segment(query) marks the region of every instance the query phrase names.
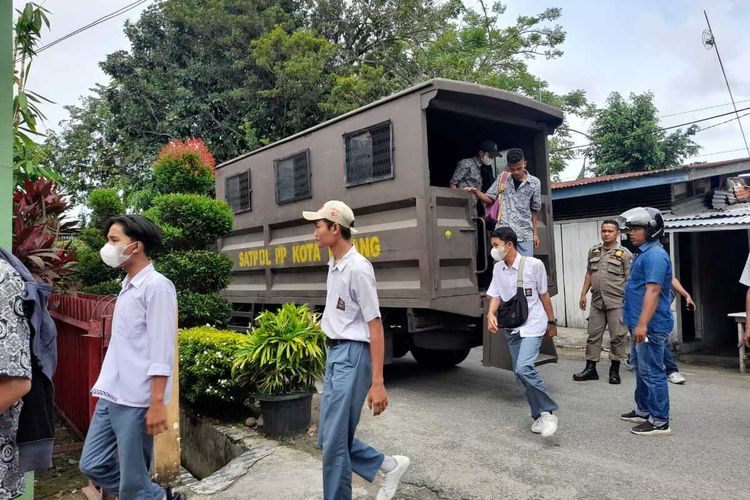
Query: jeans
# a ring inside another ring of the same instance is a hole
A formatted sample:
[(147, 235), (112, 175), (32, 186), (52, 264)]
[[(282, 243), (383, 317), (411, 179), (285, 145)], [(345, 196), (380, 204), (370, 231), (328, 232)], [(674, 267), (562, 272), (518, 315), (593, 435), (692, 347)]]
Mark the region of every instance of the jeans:
[(679, 371), (670, 348), (665, 346), (664, 361), (665, 371), (667, 376), (671, 374)]
[(505, 335), (513, 366), (513, 370), (519, 380), (525, 387), (526, 397), (530, 407), (532, 418), (537, 419), (542, 411), (552, 412), (558, 410), (558, 406), (545, 391), (544, 384), (535, 365), (544, 336), (534, 337), (521, 337), (520, 333), (512, 333), (511, 330), (506, 330)]
[(532, 240), (522, 241), (518, 241), (517, 250), (522, 256), (533, 257), (534, 243), (532, 238)]
[(364, 342), (347, 342), (331, 347), (328, 352), (323, 394), (321, 400), (318, 441), (323, 453), (323, 480), (325, 500), (350, 500), (352, 496), (352, 471), (371, 482), (375, 479), (377, 471), (384, 459), (384, 454), (354, 437), (364, 402), (372, 383), (372, 364), (369, 344)]
[(85, 441), (79, 467), (82, 474), (109, 493), (123, 500), (162, 500), (165, 496), (165, 490), (150, 480), (149, 471), (153, 454), (153, 437), (147, 433), (145, 420), (146, 408), (124, 406), (99, 398)]
[(649, 421), (657, 427), (669, 421), (669, 400), (667, 376), (664, 366), (665, 358), (665, 351), (667, 347), (668, 333), (657, 333), (649, 331), (646, 336), (648, 340), (638, 344), (632, 343), (631, 348), (631, 365), (636, 378), (635, 401), (637, 413), (642, 416), (649, 415)]

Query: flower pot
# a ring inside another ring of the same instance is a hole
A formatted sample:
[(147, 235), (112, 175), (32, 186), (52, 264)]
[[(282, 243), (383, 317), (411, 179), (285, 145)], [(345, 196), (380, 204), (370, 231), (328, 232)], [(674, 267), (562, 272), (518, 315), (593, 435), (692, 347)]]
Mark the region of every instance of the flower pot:
[(260, 403), (263, 420), (263, 431), (270, 436), (290, 437), (304, 433), (311, 424), (311, 403), (313, 392), (296, 394), (279, 396), (253, 395)]

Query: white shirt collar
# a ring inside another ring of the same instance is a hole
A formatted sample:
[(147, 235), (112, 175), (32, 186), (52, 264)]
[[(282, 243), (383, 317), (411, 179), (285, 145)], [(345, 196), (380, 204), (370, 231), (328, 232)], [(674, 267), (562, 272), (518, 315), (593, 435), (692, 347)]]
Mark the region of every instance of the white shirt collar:
[[(513, 263), (510, 267), (511, 268), (518, 270), (520, 269), (520, 261), (521, 257), (522, 257), (520, 253), (517, 253), (516, 257)], [(505, 261), (504, 259), (503, 262), (503, 270), (507, 270), (510, 268), (509, 267)]]
[(136, 274), (132, 279), (128, 280), (127, 276), (123, 279), (122, 286), (123, 289), (127, 288), (129, 284), (135, 287), (135, 288), (139, 288), (145, 280), (154, 270), (153, 262), (149, 264)]
[(349, 251), (337, 262), (336, 262), (334, 257), (332, 256), (329, 261), (329, 265), (336, 270), (343, 271), (348, 263), (351, 257), (357, 252), (356, 248), (353, 244)]

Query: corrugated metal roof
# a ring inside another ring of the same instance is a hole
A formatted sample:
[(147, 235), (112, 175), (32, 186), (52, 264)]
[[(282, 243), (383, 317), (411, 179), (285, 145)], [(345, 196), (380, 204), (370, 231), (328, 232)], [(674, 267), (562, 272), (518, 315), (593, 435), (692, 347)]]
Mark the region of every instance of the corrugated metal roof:
[(703, 229), (718, 229), (725, 228), (738, 229), (742, 226), (750, 227), (750, 203), (743, 203), (726, 210), (707, 210), (693, 214), (681, 215), (669, 215), (665, 216), (665, 226), (667, 231), (674, 230), (689, 230), (690, 228)]
[(636, 177), (642, 177), (656, 175), (667, 172), (686, 170), (694, 170), (708, 168), (718, 167), (735, 163), (745, 162), (749, 158), (737, 158), (739, 159), (726, 160), (717, 162), (694, 164), (687, 165), (666, 169), (654, 170), (642, 172), (632, 172), (584, 178), (561, 182), (551, 183), (551, 190), (563, 189), (578, 186), (601, 183)]

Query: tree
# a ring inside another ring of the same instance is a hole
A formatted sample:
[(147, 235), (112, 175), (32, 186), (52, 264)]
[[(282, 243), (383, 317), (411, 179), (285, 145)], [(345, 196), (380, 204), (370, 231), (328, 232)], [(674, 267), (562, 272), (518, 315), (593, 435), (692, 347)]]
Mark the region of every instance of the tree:
[[(118, 185), (127, 195), (149, 183), (142, 178), (164, 143), (172, 138), (201, 137), (220, 163), (429, 78), (444, 77), (479, 83), (532, 96), (576, 112), (586, 103), (581, 90), (562, 97), (551, 92), (546, 83), (528, 72), (527, 61), (533, 57), (557, 58), (566, 33), (555, 23), (562, 12), (551, 8), (535, 16), (521, 16), (512, 23), (500, 18), (506, 9), (498, 2), (488, 10), (482, 2), (480, 12), (466, 8), (460, 0), (437, 2), (421, 0), (369, 1), (314, 0), (260, 1), (228, 0), (164, 0), (147, 9), (138, 21), (125, 27), (132, 48), (110, 54), (101, 65), (112, 81), (71, 111), (72, 115), (61, 134), (48, 141), (54, 151), (52, 164), (57, 171), (71, 173), (72, 191), (83, 193), (94, 185)], [(86, 137), (94, 137), (90, 148)]]
[(653, 102), (654, 95), (649, 92), (641, 94), (630, 93), (629, 99), (624, 99), (619, 93), (615, 92), (608, 97), (606, 107), (596, 112), (594, 122), (589, 132), (592, 142), (586, 153), (593, 163), (592, 171), (597, 175), (606, 175), (627, 172), (639, 172), (677, 166), (686, 158), (695, 154), (701, 148), (689, 138), (697, 129), (691, 128), (686, 132), (678, 130), (669, 134), (659, 127), (657, 110)]

